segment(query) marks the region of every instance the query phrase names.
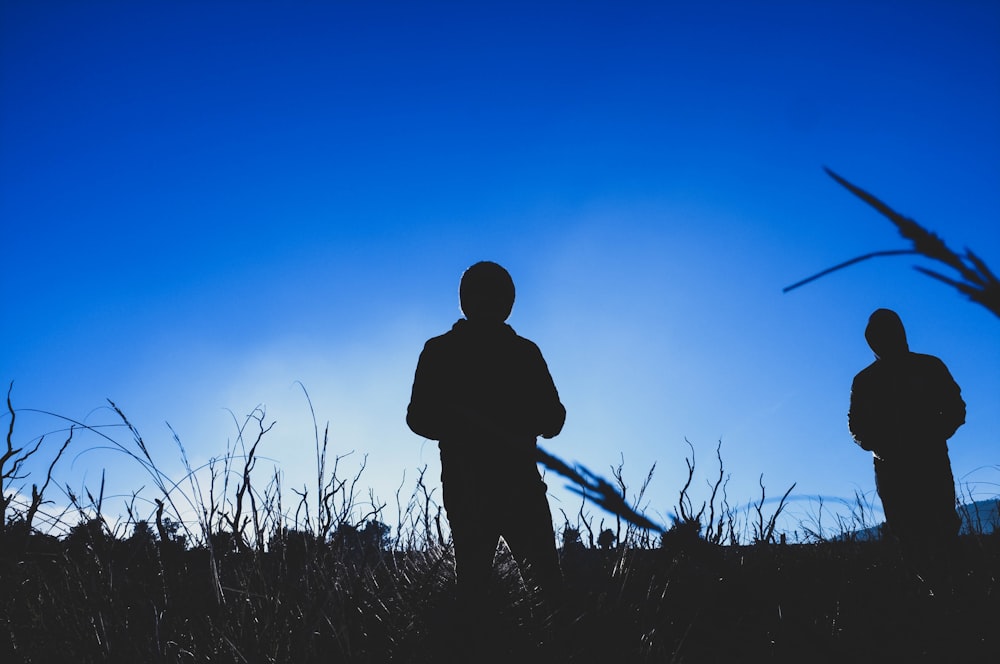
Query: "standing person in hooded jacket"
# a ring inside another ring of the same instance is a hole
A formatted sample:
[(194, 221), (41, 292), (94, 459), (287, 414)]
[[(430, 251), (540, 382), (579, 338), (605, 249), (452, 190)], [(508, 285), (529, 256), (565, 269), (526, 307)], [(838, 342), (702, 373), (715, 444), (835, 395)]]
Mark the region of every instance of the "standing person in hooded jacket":
[(877, 359), (855, 377), (852, 386), (848, 419), (852, 436), (861, 447), (873, 453), (877, 489), (882, 502), (888, 528), (908, 553), (923, 559), (941, 557), (954, 544), (961, 523), (956, 510), (956, 495), (946, 442), (965, 421), (966, 409), (960, 390), (944, 363), (938, 357), (910, 352), (902, 322), (894, 310), (878, 309), (870, 317), (865, 333), (866, 338)]
[(441, 459), (443, 499), (454, 541), (459, 597), (467, 603), (480, 602), (487, 592), (498, 540), (502, 536), (523, 571), (551, 599), (560, 592), (562, 584), (551, 514), (535, 456), (537, 436), (552, 438), (562, 430), (566, 413), (539, 348), (532, 342), (518, 335), (505, 322), (512, 309), (515, 294), (513, 281), (506, 270), (494, 262), (479, 262), (467, 269), (460, 282), (460, 302), (465, 318), (458, 320), (447, 333), (427, 341), (418, 361), (407, 413), (407, 425), (419, 436), (439, 441)]

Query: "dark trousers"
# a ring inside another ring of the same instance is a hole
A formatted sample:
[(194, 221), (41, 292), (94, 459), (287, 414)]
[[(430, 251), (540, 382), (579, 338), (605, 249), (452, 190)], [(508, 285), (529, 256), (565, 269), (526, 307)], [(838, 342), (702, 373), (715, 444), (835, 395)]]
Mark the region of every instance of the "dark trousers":
[(529, 587), (538, 587), (547, 599), (556, 600), (563, 587), (551, 515), (546, 495), (546, 488), (533, 461), (502, 473), (444, 466), (442, 475), (443, 497), (454, 542), (459, 596), (466, 602), (481, 602), (488, 592), (496, 550), (500, 537), (504, 539)]
[(916, 559), (938, 559), (948, 556), (956, 544), (961, 521), (956, 511), (956, 496), (954, 482), (946, 447), (938, 453), (916, 458), (903, 458), (890, 461), (875, 460), (876, 483), (890, 533), (898, 539), (905, 553)]

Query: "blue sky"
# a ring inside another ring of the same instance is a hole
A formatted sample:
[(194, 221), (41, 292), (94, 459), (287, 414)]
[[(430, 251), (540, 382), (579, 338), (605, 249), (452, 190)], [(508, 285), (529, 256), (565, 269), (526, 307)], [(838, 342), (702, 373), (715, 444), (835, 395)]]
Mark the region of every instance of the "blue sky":
[[(653, 462), (658, 466), (646, 497), (650, 514), (665, 521), (685, 477), (686, 437), (698, 453), (697, 491), (714, 474), (714, 447), (720, 439), (734, 505), (758, 497), (760, 474), (769, 492), (851, 499), (875, 491), (870, 458), (849, 439), (846, 416), (851, 377), (873, 359), (862, 334), (869, 313), (882, 305), (901, 313), (913, 350), (941, 356), (962, 387), (970, 415), (950, 444), (954, 475), (979, 498), (1000, 493), (1000, 319), (914, 270), (912, 256), (869, 261), (784, 295), (781, 288), (838, 262), (875, 250), (907, 247), (891, 225), (825, 175), (826, 165), (939, 234), (956, 250), (968, 246), (1000, 270), (1000, 6), (993, 2), (419, 3), (78, 3), (9, 1), (0, 6), (0, 218), (3, 230), (0, 379), (13, 382), (21, 442), (65, 425), (33, 408), (96, 425), (114, 421), (105, 400), (115, 401), (142, 433), (161, 469), (180, 476), (181, 462), (168, 422), (196, 465), (225, 452), (239, 421), (259, 403), (277, 423), (259, 450), (282, 469), (285, 487), (313, 486), (315, 470), (312, 420), (299, 382), (307, 388), (321, 426), (329, 421), (333, 453), (355, 452), (344, 465), (368, 456), (363, 482), (389, 503), (424, 465), (437, 486), (437, 446), (410, 433), (403, 421), (415, 362), (425, 339), (445, 331), (458, 316), (457, 284), (464, 267), (481, 259), (497, 260), (513, 273), (519, 296), (509, 323), (541, 346), (569, 414), (563, 434), (545, 445), (550, 452), (604, 473), (623, 460), (626, 479), (637, 487)], [(110, 496), (150, 484), (137, 465), (82, 434), (55, 470), (63, 485), (96, 487), (105, 468)], [(579, 503), (555, 480), (550, 483), (553, 510), (577, 511)], [(795, 518), (814, 518), (817, 502), (802, 499)]]

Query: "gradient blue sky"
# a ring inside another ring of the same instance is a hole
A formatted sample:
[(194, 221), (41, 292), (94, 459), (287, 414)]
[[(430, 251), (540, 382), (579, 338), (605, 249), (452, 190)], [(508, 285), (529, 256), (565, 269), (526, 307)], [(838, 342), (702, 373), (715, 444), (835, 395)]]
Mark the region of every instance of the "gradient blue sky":
[[(14, 381), (13, 404), (96, 424), (114, 421), (105, 400), (114, 400), (142, 433), (160, 467), (179, 477), (181, 464), (168, 421), (197, 465), (225, 451), (240, 419), (261, 403), (276, 424), (259, 451), (281, 466), (286, 489), (314, 485), (313, 425), (298, 381), (310, 394), (321, 426), (329, 420), (333, 454), (355, 450), (345, 469), (369, 454), (363, 482), (393, 506), (395, 489), (424, 466), (437, 488), (437, 446), (408, 432), (403, 417), (421, 344), (458, 318), (457, 281), (468, 264), (490, 258), (510, 269), (520, 294), (509, 323), (541, 346), (569, 413), (564, 433), (544, 446), (603, 474), (623, 459), (626, 478), (637, 487), (654, 461), (658, 465), (646, 498), (651, 515), (665, 521), (685, 476), (686, 437), (698, 452), (697, 493), (714, 473), (714, 447), (720, 439), (734, 505), (756, 498), (760, 473), (769, 493), (848, 499), (875, 491), (870, 456), (853, 445), (845, 424), (851, 378), (873, 358), (862, 335), (869, 312), (885, 305), (901, 313), (914, 350), (941, 356), (964, 390), (969, 420), (950, 443), (955, 476), (979, 498), (1000, 493), (1000, 318), (911, 269), (917, 258), (887, 258), (858, 265), (785, 295), (781, 288), (833, 264), (873, 250), (907, 247), (891, 225), (824, 174), (824, 164), (941, 235), (957, 250), (969, 246), (1000, 270), (1000, 4), (993, 2), (714, 2), (604, 3), (34, 2), (7, 0), (0, 7), (0, 321), (0, 378)], [(55, 470), (62, 483), (95, 488), (105, 467), (110, 496), (150, 484), (139, 466), (82, 434)], [(63, 427), (59, 418), (20, 412), (18, 440)], [(575, 512), (580, 504), (556, 480), (550, 483), (553, 509)], [(818, 503), (803, 499), (793, 505), (795, 518), (813, 519)]]

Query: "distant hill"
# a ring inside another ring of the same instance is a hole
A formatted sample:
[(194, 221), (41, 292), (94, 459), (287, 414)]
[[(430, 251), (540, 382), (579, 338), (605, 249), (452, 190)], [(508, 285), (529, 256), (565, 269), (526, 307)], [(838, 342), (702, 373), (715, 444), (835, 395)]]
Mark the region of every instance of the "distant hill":
[(975, 533), (990, 534), (1000, 529), (1000, 498), (993, 498), (964, 505), (958, 510), (962, 519), (961, 534)]
[[(959, 507), (959, 514), (962, 519), (960, 534), (964, 535), (973, 533), (990, 534), (1000, 529), (1000, 498), (993, 498), (966, 504)], [(878, 539), (884, 526), (884, 522), (875, 526), (845, 534), (835, 539), (866, 541)]]

